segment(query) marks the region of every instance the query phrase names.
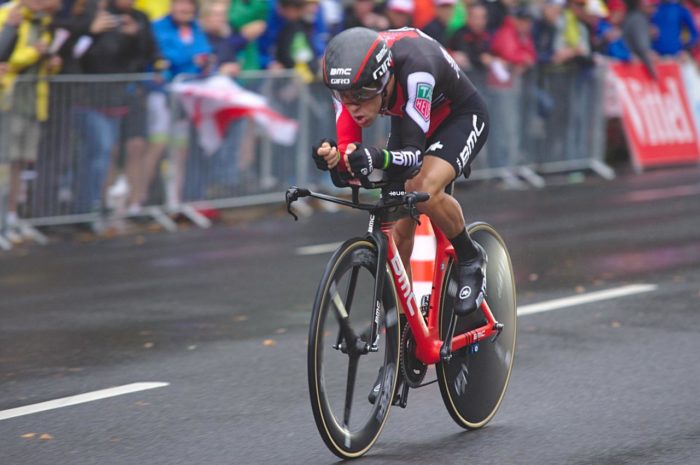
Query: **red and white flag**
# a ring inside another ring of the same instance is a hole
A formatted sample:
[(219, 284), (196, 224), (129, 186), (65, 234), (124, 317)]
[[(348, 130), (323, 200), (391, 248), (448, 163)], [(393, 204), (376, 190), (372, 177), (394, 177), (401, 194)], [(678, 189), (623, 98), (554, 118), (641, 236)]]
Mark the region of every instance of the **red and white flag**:
[(290, 146), (294, 144), (298, 127), (297, 122), (276, 112), (269, 107), (264, 97), (241, 87), (230, 78), (223, 76), (214, 76), (204, 80), (176, 83), (170, 86), (171, 91), (177, 96), (197, 129), (201, 148), (210, 156), (221, 146), (229, 124), (235, 120), (246, 117), (253, 119), (264, 130), (266, 135), (274, 142), (281, 145)]

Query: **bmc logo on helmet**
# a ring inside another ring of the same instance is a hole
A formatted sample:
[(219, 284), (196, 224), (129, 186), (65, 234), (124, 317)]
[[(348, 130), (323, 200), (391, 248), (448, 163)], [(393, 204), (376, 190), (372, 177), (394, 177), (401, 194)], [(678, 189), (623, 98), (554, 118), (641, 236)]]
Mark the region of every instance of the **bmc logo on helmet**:
[(352, 71), (351, 68), (332, 68), (330, 71), (330, 75), (333, 76), (341, 75), (342, 76), (350, 76)]
[(372, 76), (375, 80), (384, 75), (388, 70), (391, 63), (391, 57), (387, 57), (381, 65), (373, 72)]
[(381, 61), (387, 53), (389, 49), (388, 48), (386, 45), (377, 53), (376, 58), (377, 62)]

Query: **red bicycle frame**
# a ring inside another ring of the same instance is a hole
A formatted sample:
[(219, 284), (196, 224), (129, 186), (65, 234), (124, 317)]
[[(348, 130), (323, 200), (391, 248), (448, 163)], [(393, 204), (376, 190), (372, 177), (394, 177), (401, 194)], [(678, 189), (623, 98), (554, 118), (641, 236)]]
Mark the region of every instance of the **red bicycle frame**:
[[(450, 260), (456, 260), (454, 249), (445, 235), (431, 221), (437, 242), (432, 287), (430, 297), (427, 324), (421, 313), (411, 284), (391, 233), (394, 222), (386, 222), (381, 225), (381, 231), (387, 239), (388, 248), (387, 253), (387, 258), (400, 303), (405, 313), (416, 343), (416, 357), (427, 366), (441, 361), (440, 352), (444, 342), (439, 335), (439, 317), (441, 292), (445, 283), (447, 266)], [(496, 327), (497, 323), (485, 299), (481, 305), (480, 309), (484, 314), (486, 321), (484, 325), (464, 333), (458, 334), (453, 337), (451, 347), (453, 352), (495, 335), (498, 331)]]

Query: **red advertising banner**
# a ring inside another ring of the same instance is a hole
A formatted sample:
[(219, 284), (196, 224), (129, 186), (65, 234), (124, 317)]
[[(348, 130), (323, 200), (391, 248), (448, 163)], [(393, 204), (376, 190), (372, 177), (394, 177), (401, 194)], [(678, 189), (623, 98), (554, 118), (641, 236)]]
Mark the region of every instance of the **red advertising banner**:
[(635, 166), (638, 170), (654, 166), (696, 163), (700, 163), (700, 140), (686, 98), (683, 81), (678, 64), (673, 62), (658, 63), (656, 67), (658, 79), (654, 80), (641, 64), (615, 64), (611, 66), (616, 78), (616, 89), (622, 108), (624, 126)]

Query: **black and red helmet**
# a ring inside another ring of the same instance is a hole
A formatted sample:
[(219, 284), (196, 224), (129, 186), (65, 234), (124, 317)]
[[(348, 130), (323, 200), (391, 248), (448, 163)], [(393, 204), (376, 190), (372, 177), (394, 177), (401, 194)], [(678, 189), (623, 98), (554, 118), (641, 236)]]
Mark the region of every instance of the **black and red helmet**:
[(385, 88), (392, 73), (393, 62), (390, 48), (378, 32), (367, 28), (357, 27), (343, 31), (332, 39), (326, 48), (323, 59), (323, 74), (325, 85), (333, 91), (337, 98), (343, 98), (358, 101), (368, 100), (381, 93)]

